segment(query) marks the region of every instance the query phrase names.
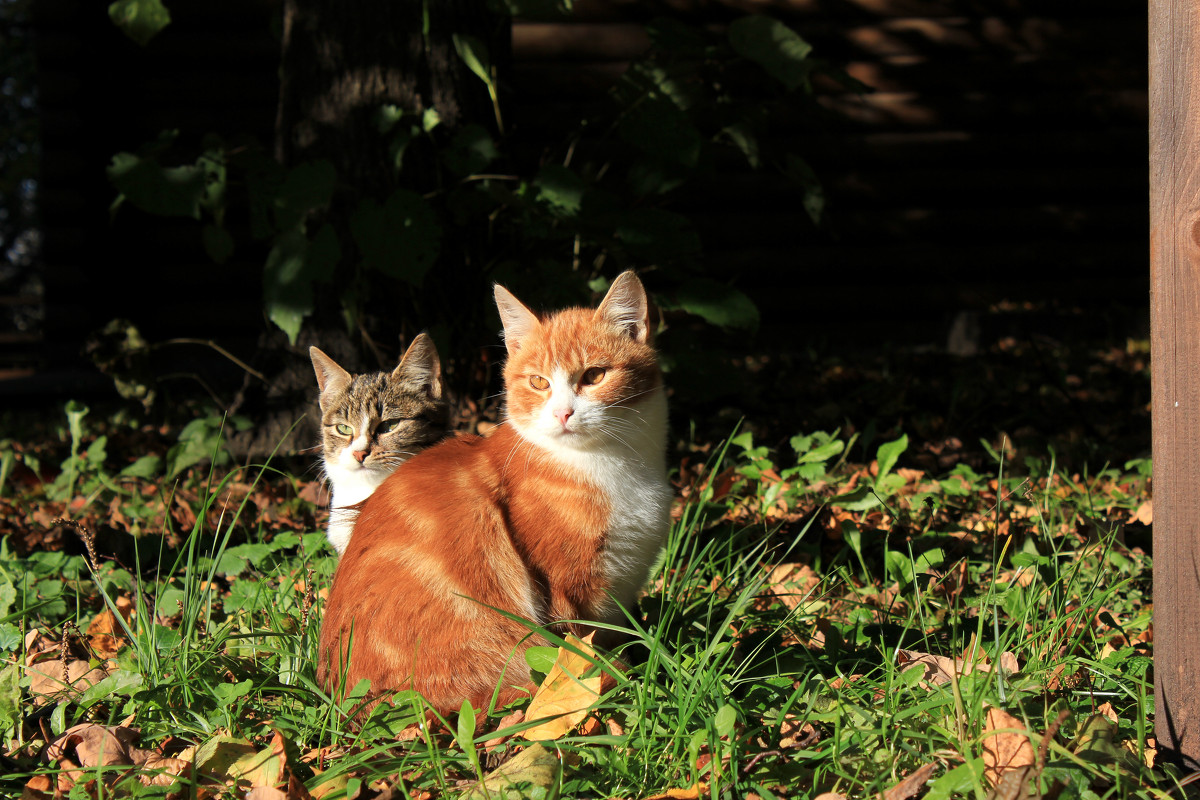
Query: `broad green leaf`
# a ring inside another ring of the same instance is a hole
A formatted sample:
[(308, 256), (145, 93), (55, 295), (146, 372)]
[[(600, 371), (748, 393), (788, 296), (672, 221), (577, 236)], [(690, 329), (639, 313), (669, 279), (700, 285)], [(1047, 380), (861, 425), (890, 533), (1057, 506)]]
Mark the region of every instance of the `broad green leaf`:
[[(690, 220), (681, 215), (661, 209), (651, 208), (626, 212), (621, 215), (615, 232), (617, 237), (635, 257), (648, 261), (670, 261), (685, 260), (696, 256), (701, 248), (699, 236)], [(699, 283), (707, 283), (713, 286), (721, 285), (700, 278)]]
[(268, 256), (263, 278), (263, 298), (268, 317), (288, 335), (293, 344), (305, 317), (312, 313), (314, 300), (314, 284), (330, 280), (341, 253), (336, 234), (331, 225), (325, 224), (311, 242), (299, 228), (278, 236)]
[(899, 457), (908, 448), (908, 439), (906, 434), (902, 434), (900, 438), (891, 442), (883, 444), (878, 448), (876, 457), (878, 462), (878, 477), (877, 482), (892, 471)]
[(946, 559), (946, 552), (941, 548), (932, 548), (917, 555), (914, 566), (917, 572), (927, 572), (942, 565)]
[(695, 166), (699, 158), (702, 141), (699, 132), (688, 117), (674, 102), (660, 95), (654, 94), (645, 97), (630, 108), (620, 120), (617, 130), (621, 139), (655, 158), (689, 168)]
[(171, 21), (170, 14), (160, 0), (118, 0), (108, 5), (108, 13), (112, 22), (116, 25), (130, 38), (143, 47)]
[(487, 85), (491, 88), (493, 83), (490, 67), (490, 60), (486, 46), (483, 42), (476, 37), (464, 34), (452, 34), (452, 41), (456, 51), (468, 68)]
[(351, 234), (361, 253), (364, 267), (404, 281), (412, 285), (419, 285), (439, 254), (442, 231), (433, 212), (419, 194), (400, 188), (382, 206), (370, 199), (364, 200), (353, 213), (350, 220)]
[(220, 706), (225, 707), (229, 706), (239, 699), (248, 695), (253, 688), (253, 681), (249, 679), (236, 683), (217, 683), (212, 686), (213, 692)]
[(728, 126), (721, 131), (726, 135), (741, 152), (746, 159), (748, 164), (754, 169), (758, 169), (761, 163), (759, 155), (759, 146), (757, 138), (748, 126), (739, 123)]
[(124, 198), (140, 209), (148, 213), (165, 216), (183, 216), (199, 219), (201, 202), (205, 195), (206, 189), (204, 168), (194, 165), (165, 168), (152, 156), (145, 157), (126, 152), (115, 154), (106, 171), (109, 179)]
[(527, 649), (524, 654), (525, 659), (530, 668), (543, 674), (548, 673), (552, 668), (558, 655), (558, 648), (547, 646), (534, 646)]
[(443, 158), (448, 168), (457, 175), (464, 177), (481, 172), (498, 157), (499, 152), (494, 141), (485, 128), (477, 124), (470, 124), (458, 131), (452, 140), (449, 148), (443, 153)]
[(585, 181), (569, 168), (556, 164), (547, 164), (541, 168), (533, 184), (538, 188), (537, 199), (549, 205), (556, 211), (568, 216), (574, 216), (580, 211), (583, 195), (587, 187)]
[(476, 719), (475, 711), (469, 700), (464, 700), (459, 713), (456, 730), (456, 739), (459, 746), (464, 752), (474, 751), (474, 743), (473, 743)]
[(279, 231), (291, 231), (303, 223), (311, 211), (326, 206), (331, 200), (337, 176), (335, 167), (327, 160), (320, 159), (298, 165), (287, 172), (274, 197), (274, 209), (275, 225)]
[(123, 469), (118, 473), (122, 477), (131, 477), (147, 479), (153, 478), (157, 476), (161, 467), (161, 458), (156, 455), (147, 455), (139, 458), (134, 462)]
[(806, 84), (813, 67), (807, 57), (813, 48), (794, 31), (779, 21), (766, 16), (749, 16), (734, 21), (729, 27), (729, 40), (735, 51), (744, 57), (759, 64), (771, 75), (791, 90)]
[(19, 684), (22, 676), (20, 667), (16, 664), (9, 664), (0, 671), (0, 732), (8, 731), (20, 723), (24, 715), (24, 706), (21, 699), (21, 690)]
[(736, 711), (730, 704), (724, 704), (717, 712), (714, 718), (713, 724), (716, 732), (719, 736), (727, 736), (731, 734), (736, 723), (737, 717)]
[(838, 455), (843, 451), (845, 444), (840, 440), (834, 440), (804, 453), (798, 457), (797, 462), (799, 464), (814, 462), (823, 462), (834, 456)]
[(83, 418), (89, 413), (89, 408), (84, 404), (74, 400), (69, 400), (65, 406), (65, 412), (67, 416), (70, 435), (74, 443), (78, 443), (83, 438), (82, 422)]
[[(924, 796), (924, 800), (949, 800), (953, 797), (969, 796), (976, 787), (981, 785), (983, 766), (982, 757), (969, 762), (961, 764), (949, 770), (931, 783), (927, 792)], [(909, 670), (920, 676), (922, 670)]]
[(804, 192), (802, 204), (811, 220), (814, 224), (819, 224), (822, 218), (826, 199), (824, 189), (815, 172), (807, 162), (792, 153), (787, 153), (782, 170), (783, 174), (803, 188)]
[(753, 330), (758, 327), (760, 319), (758, 309), (750, 299), (742, 292), (710, 279), (698, 278), (687, 282), (677, 289), (671, 296), (661, 300), (661, 307), (671, 310), (682, 310), (700, 317), (712, 324), (728, 329)]

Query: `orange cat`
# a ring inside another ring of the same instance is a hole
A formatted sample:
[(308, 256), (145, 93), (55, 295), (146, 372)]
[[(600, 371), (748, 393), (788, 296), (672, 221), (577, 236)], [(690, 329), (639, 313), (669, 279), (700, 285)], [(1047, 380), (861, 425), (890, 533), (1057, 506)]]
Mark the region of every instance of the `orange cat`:
[(489, 437), (462, 436), (438, 444), (407, 461), (365, 501), (335, 575), (321, 631), (317, 680), (331, 692), (349, 691), (362, 678), (370, 679), (372, 699), (403, 689), (417, 689), (438, 712), (456, 711), (465, 699), (485, 709), (500, 683), (499, 706), (522, 694), (531, 679), (523, 651), (546, 640), (488, 607), (499, 608), (542, 626), (568, 620), (624, 622), (618, 603), (631, 608), (668, 531), (671, 494), (665, 469), (666, 399), (651, 339), (646, 293), (632, 271), (619, 275), (597, 310), (574, 308), (539, 318), (501, 286), (494, 287), (508, 353), (505, 369), (506, 419)]

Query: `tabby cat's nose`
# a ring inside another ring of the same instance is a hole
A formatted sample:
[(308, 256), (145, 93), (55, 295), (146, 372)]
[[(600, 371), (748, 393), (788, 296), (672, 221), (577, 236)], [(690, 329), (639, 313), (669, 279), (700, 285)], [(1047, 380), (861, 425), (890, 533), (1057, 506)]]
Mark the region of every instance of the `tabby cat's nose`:
[(352, 454), (355, 460), (360, 463), (363, 463), (365, 459), (370, 452), (366, 450), (353, 450)]

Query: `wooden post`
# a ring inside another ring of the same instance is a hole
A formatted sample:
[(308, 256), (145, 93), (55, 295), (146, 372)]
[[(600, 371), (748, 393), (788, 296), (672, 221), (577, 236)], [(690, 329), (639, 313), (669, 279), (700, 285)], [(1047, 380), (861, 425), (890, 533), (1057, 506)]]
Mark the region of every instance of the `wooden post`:
[(1151, 299), (1154, 531), (1153, 593), (1154, 615), (1155, 732), (1160, 756), (1192, 769), (1200, 768), (1200, 0), (1150, 0), (1149, 11), (1150, 95)]

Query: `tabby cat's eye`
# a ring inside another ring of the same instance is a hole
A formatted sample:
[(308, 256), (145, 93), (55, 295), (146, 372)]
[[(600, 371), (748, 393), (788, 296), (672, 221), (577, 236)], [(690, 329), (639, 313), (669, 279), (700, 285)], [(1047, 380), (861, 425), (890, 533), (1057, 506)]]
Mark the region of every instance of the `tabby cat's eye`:
[(399, 418), (395, 419), (385, 420), (380, 423), (378, 430), (381, 433), (390, 433), (396, 430), (404, 420)]
[(354, 436), (354, 429), (349, 425), (343, 423), (335, 426), (337, 433), (344, 436)]
[(603, 368), (597, 367), (593, 367), (586, 370), (582, 375), (581, 382), (584, 385), (595, 385), (602, 381), (607, 371)]
[(550, 385), (548, 380), (541, 376), (537, 375), (530, 376), (530, 385), (535, 389), (539, 391), (544, 391), (549, 388)]

